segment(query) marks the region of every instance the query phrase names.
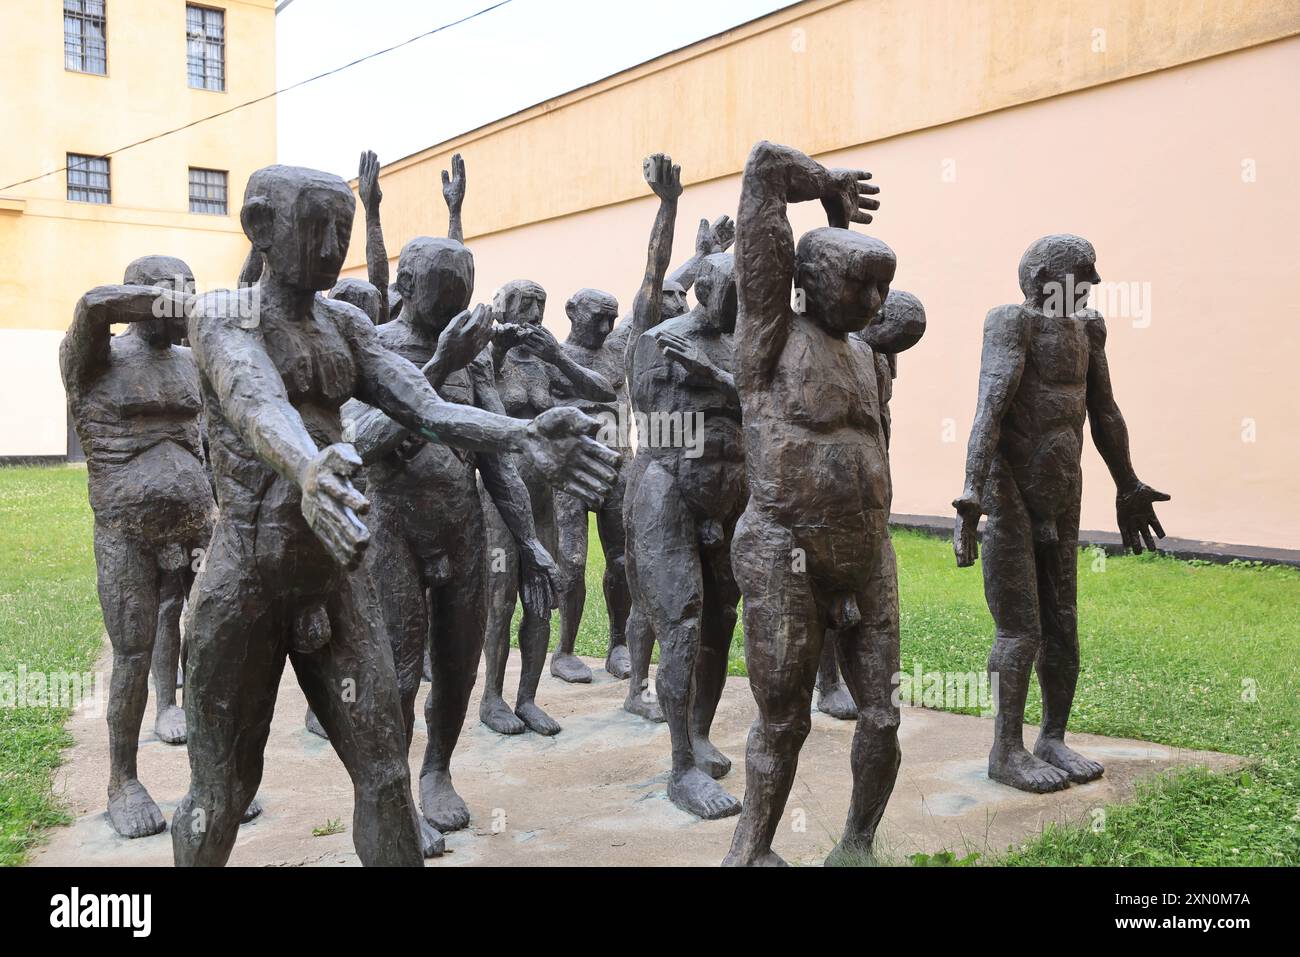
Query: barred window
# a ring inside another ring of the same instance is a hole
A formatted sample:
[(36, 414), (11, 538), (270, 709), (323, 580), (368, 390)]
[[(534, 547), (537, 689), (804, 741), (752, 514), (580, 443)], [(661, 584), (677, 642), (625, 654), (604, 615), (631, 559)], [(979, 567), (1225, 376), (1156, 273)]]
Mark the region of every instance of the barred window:
[(67, 158), (67, 200), (72, 201), (99, 204), (109, 204), (111, 200), (110, 175), (110, 158), (68, 153)]
[(187, 69), (189, 87), (217, 91), (225, 91), (225, 51), (224, 10), (186, 4), (187, 33)]
[(65, 70), (101, 75), (106, 75), (106, 0), (63, 0), (65, 47)]
[(226, 215), (228, 211), (228, 173), (224, 171), (190, 167), (189, 172), (189, 208), (191, 213), (215, 215)]

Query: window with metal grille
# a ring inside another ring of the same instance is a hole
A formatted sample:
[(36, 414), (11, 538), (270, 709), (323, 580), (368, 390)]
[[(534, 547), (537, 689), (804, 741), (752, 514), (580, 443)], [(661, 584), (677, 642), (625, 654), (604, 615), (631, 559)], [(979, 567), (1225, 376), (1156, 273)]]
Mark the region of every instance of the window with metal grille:
[(186, 4), (187, 32), (187, 69), (189, 87), (215, 91), (225, 91), (225, 60), (224, 10)]
[(106, 0), (63, 0), (65, 47), (65, 70), (102, 75), (106, 75)]
[(72, 201), (99, 204), (109, 204), (111, 200), (110, 175), (110, 162), (108, 158), (68, 153), (67, 158), (67, 200)]
[(215, 215), (226, 215), (228, 211), (228, 175), (226, 171), (195, 168), (189, 168), (189, 208), (191, 213)]

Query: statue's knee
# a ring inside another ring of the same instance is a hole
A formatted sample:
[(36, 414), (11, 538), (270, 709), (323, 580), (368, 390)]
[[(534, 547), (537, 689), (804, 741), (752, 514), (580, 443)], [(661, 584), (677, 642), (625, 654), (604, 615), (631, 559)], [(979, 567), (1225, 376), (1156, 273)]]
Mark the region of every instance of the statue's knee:
[(896, 739), (900, 723), (900, 714), (897, 708), (870, 706), (859, 710), (858, 725), (863, 731), (878, 737)]
[(811, 719), (809, 715), (796, 715), (780, 720), (770, 720), (766, 722), (764, 730), (765, 736), (781, 746), (801, 746), (810, 732), (811, 726)]

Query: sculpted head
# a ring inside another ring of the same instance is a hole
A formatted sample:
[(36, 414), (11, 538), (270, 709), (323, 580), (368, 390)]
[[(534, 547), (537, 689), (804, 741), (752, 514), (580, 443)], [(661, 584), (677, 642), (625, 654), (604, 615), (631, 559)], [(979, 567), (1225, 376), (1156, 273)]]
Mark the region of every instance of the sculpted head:
[(735, 330), (737, 311), (737, 295), (733, 256), (728, 253), (716, 253), (706, 257), (701, 261), (695, 282), (696, 296), (700, 307), (710, 322), (724, 333), (729, 334)]
[(249, 178), (241, 211), (241, 223), (254, 248), (264, 255), (268, 274), (300, 291), (322, 291), (330, 289), (336, 282), (348, 249), (355, 210), (355, 198), (344, 180), (332, 174), (305, 168), (276, 165), (258, 170)]
[(539, 325), (542, 323), (546, 300), (546, 293), (542, 286), (530, 280), (521, 279), (508, 282), (495, 292), (493, 303), (494, 309), (504, 322)]
[(681, 284), (672, 280), (665, 280), (662, 287), (663, 293), (661, 309), (661, 318), (667, 319), (682, 315), (688, 311), (688, 307), (686, 291)]
[(797, 245), (795, 286), (804, 293), (804, 313), (826, 331), (840, 335), (862, 329), (877, 316), (888, 295), (897, 263), (893, 251), (880, 240), (844, 228), (822, 227), (804, 234)]
[(605, 341), (618, 317), (618, 303), (615, 297), (604, 291), (588, 288), (583, 288), (574, 293), (566, 303), (565, 310), (572, 327), (570, 337), (574, 342), (591, 349), (598, 349)]
[(346, 278), (339, 281), (330, 291), (330, 298), (346, 302), (362, 310), (374, 323), (378, 323), (380, 316), (380, 294), (369, 281), (353, 278)]
[(1053, 315), (1073, 314), (1084, 308), (1092, 285), (1101, 280), (1097, 272), (1095, 250), (1087, 240), (1073, 234), (1052, 234), (1034, 241), (1022, 256), (1019, 266), (1019, 284), (1026, 301), (1039, 308), (1047, 307)]
[(897, 354), (911, 348), (923, 337), (926, 327), (926, 317), (924, 308), (919, 299), (911, 293), (896, 289), (890, 291), (876, 318), (867, 325), (858, 335), (871, 346), (874, 351), (884, 354)]
[(447, 238), (417, 237), (404, 246), (399, 258), (396, 287), (402, 302), (402, 315), (408, 322), (440, 332), (452, 318), (468, 307), (474, 289), (474, 260), (471, 252), (463, 244)]
[[(124, 285), (158, 286), (172, 290), (195, 294), (196, 286), (194, 275), (188, 264), (179, 258), (162, 255), (147, 255), (132, 261), (125, 269), (123, 280)], [(132, 323), (135, 332), (153, 345), (180, 344), (186, 335), (186, 321), (184, 315), (177, 315), (163, 320), (151, 320)]]

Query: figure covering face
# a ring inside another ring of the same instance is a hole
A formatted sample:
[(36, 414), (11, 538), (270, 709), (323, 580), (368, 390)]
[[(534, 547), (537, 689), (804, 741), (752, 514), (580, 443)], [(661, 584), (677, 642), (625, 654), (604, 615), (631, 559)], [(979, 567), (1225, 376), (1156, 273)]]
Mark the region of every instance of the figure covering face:
[[(736, 297), (731, 256), (721, 253), (708, 256), (700, 264), (695, 282), (699, 305), (688, 313), (660, 321), (666, 268), (681, 187), (679, 170), (666, 155), (656, 154), (646, 159), (643, 174), (661, 202), (652, 232), (646, 273), (635, 302), (627, 366), (632, 400), (641, 421), (654, 425), (639, 436), (639, 447), (629, 476), (625, 511), (628, 546), (628, 576), (636, 617), (628, 629), (658, 639), (661, 660), (656, 677), (657, 704), (670, 729), (673, 762), (667, 793), (676, 805), (702, 818), (714, 819), (738, 813), (740, 804), (715, 781), (730, 771), (730, 762), (708, 739), (724, 683), (739, 594), (732, 575), (728, 546), (746, 498), (740, 425), (740, 405), (731, 374)], [(634, 710), (640, 689), (629, 688), (629, 710)]]
[[(94, 541), (100, 602), (114, 657), (108, 712), (110, 763), (108, 814), (114, 830), (131, 839), (164, 831), (166, 821), (137, 776), (137, 741), (147, 701), (151, 658), (157, 697), (156, 735), (167, 744), (186, 741), (185, 719), (175, 699), (181, 601), (193, 576), (191, 565), (209, 542), (214, 503), (201, 446), (199, 377), (189, 350), (176, 344), (184, 334), (184, 309), (195, 283), (187, 264), (168, 256), (146, 256), (128, 265), (122, 285), (95, 288), (81, 298), (60, 350), (60, 366), (72, 419), (86, 457), (90, 503), (95, 516)], [(130, 324), (123, 335), (111, 336), (111, 325)]]
[[(1117, 519), (1125, 549), (1155, 549), (1152, 533), (1164, 537), (1152, 505), (1170, 498), (1139, 481), (1131, 464), (1127, 429), (1113, 395), (1105, 352), (1105, 319), (1086, 305), (1090, 287), (1099, 281), (1092, 244), (1074, 235), (1048, 235), (1034, 242), (1023, 255), (1018, 272), (1024, 303), (995, 307), (986, 317), (977, 409), (968, 446), (965, 487), (954, 505), (958, 512), (954, 543), (958, 566), (972, 565), (977, 556), (976, 531), (980, 515), (987, 513), (983, 562), (985, 594), (997, 628), (988, 668), (998, 690), (994, 741), (989, 760), (989, 778), (1026, 791), (1048, 792), (1101, 777), (1103, 766), (1068, 748), (1063, 741), (1079, 672), (1076, 601), (1078, 529), (1081, 491), (1081, 455), (1085, 417), (1117, 487)], [(1031, 670), (1036, 666), (1043, 697), (1042, 727), (1032, 755), (1023, 745), (1023, 716)]]
[(192, 783), (172, 822), (173, 846), (177, 864), (224, 864), (231, 851), (240, 814), (257, 789), (280, 675), (287, 659), (354, 784), (354, 845), (363, 864), (421, 865), (421, 833), (410, 790), (404, 724), (390, 645), (371, 628), (379, 614), (372, 591), (357, 570), (370, 539), (360, 518), (370, 507), (349, 481), (361, 464), (352, 446), (341, 442), (340, 406), (354, 395), (425, 439), (477, 451), (516, 451), (562, 485), (609, 483), (618, 456), (587, 437), (598, 425), (575, 414), (549, 429), (440, 399), (418, 368), (380, 343), (372, 320), (351, 305), (317, 295), (333, 286), (346, 253), (356, 204), (346, 184), (336, 176), (303, 168), (276, 166), (257, 171), (249, 180), (240, 219), (265, 268), (256, 288), (209, 293), (196, 304), (188, 322), (209, 424), (209, 438), (221, 512), (190, 600), (185, 702)]
[[(878, 206), (867, 172), (828, 170), (794, 149), (761, 141), (751, 152), (744, 172), (737, 224), (737, 386), (741, 395), (750, 499), (732, 542), (732, 557), (744, 604), (746, 661), (759, 713), (748, 738), (744, 805), (725, 864), (770, 865), (783, 863), (770, 847), (796, 773), (799, 751), (810, 727), (811, 701), (825, 633), (836, 629), (840, 658), (859, 715), (851, 752), (853, 790), (847, 824), (834, 855), (869, 854), (901, 760), (891, 682), (898, 669), (897, 582), (887, 524), (890, 484), (877, 390), (862, 376), (862, 362), (847, 334), (867, 326), (885, 301), (896, 264), (891, 250), (881, 242), (848, 230), (849, 222), (870, 222), (869, 210)], [(788, 203), (821, 200), (831, 225), (805, 234), (796, 249), (786, 211)], [(791, 308), (791, 283), (804, 292), (802, 313)]]

